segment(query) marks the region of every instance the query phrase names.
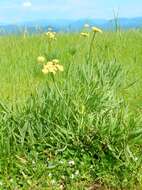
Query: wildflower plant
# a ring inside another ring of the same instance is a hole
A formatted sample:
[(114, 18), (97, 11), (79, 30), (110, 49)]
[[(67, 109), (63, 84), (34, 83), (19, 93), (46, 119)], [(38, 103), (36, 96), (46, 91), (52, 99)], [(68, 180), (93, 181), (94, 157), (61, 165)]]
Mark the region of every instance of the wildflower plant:
[[(3, 103), (3, 95), (0, 101), (0, 189), (19, 189), (23, 190), (28, 189), (72, 189), (76, 190), (81, 189), (96, 189), (99, 185), (101, 189), (141, 189), (142, 178), (141, 139), (142, 134), (141, 131), (142, 122), (141, 111), (139, 108), (136, 113), (129, 111), (129, 106), (120, 93), (123, 91), (128, 92), (126, 88), (122, 85), (125, 72), (117, 60), (109, 60), (117, 55), (112, 53), (108, 56), (105, 50), (101, 52), (99, 47), (96, 51), (100, 54), (93, 54), (93, 48), (95, 37), (103, 32), (95, 26), (86, 38), (82, 37), (79, 38), (80, 34), (61, 35), (60, 40), (57, 41), (57, 54), (47, 51), (44, 54), (45, 48), (44, 44), (40, 43), (43, 39), (38, 36), (32, 37), (33, 41), (28, 40), (24, 40), (23, 46), (26, 54), (19, 60), (21, 53), (19, 37), (16, 39), (17, 47), (8, 49), (12, 52), (8, 56), (1, 56), (1, 62), (5, 71), (1, 81), (6, 75), (10, 82), (17, 73), (7, 72), (6, 62), (10, 64), (10, 71), (15, 71), (15, 64), (8, 62), (11, 57), (10, 61), (15, 60), (13, 63), (22, 64), (18, 68), (19, 73), (24, 75), (23, 81), (27, 86), (23, 86), (24, 90), (31, 92), (27, 100), (26, 97), (22, 103), (20, 94), (20, 103), (13, 106), (13, 102), (9, 104)], [(122, 39), (127, 39), (126, 36), (119, 41), (115, 34), (110, 33), (103, 36), (103, 41), (100, 37), (99, 42), (111, 49), (112, 43), (108, 44), (109, 38), (105, 41), (106, 37), (111, 37), (110, 41), (114, 41), (123, 52), (127, 43), (122, 45)], [(34, 86), (37, 78), (33, 78), (30, 84), (33, 68), (33, 61), (36, 67), (40, 67), (41, 78), (39, 87)], [(137, 42), (140, 48), (140, 42), (141, 32), (134, 33), (134, 39), (137, 43), (130, 40), (131, 47), (138, 47)], [(1, 54), (4, 55), (9, 45), (13, 46), (15, 38), (10, 37), (11, 43), (1, 46)], [(54, 43), (53, 36), (48, 34), (44, 39), (46, 38), (46, 43), (50, 41), (53, 47)], [(16, 82), (10, 83), (15, 86), (20, 77), (20, 84), (16, 92), (18, 94), (22, 80), (21, 75)], [(37, 64), (35, 64), (35, 55), (40, 55), (37, 59)], [(27, 42), (30, 47), (35, 47), (31, 50), (27, 46)], [(86, 44), (89, 44), (89, 48), (86, 48)], [(117, 50), (115, 45), (113, 50)], [(25, 64), (28, 60), (30, 64)], [(26, 87), (30, 85), (30, 90)], [(1, 37), (0, 42), (4, 41)], [(129, 64), (130, 59), (127, 56)], [(66, 65), (63, 64), (65, 59)], [(86, 61), (85, 56), (88, 56)], [(35, 91), (30, 91), (35, 88)]]
[(51, 51), (53, 42), (56, 41), (57, 37), (56, 39), (56, 32), (50, 31), (49, 31), (45, 33), (46, 39), (47, 37), (48, 45), (48, 53), (52, 52)]
[(93, 33), (92, 38), (90, 43), (89, 50), (88, 54), (87, 63), (89, 63), (90, 59), (92, 56), (91, 55), (93, 47), (93, 44), (97, 33), (103, 33), (101, 29), (96, 27), (92, 27), (92, 31)]
[(53, 32), (46, 32), (45, 35), (47, 36), (48, 40), (53, 41), (51, 40), (56, 40), (56, 36), (54, 35), (57, 33)]

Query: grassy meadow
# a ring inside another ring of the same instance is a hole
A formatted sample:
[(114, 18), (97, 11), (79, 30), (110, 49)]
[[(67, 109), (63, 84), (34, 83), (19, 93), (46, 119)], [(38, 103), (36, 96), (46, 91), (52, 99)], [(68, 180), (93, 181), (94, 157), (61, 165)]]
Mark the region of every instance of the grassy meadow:
[[(129, 190), (142, 189), (142, 159), (141, 154), (142, 134), (142, 40), (142, 30), (131, 30), (129, 31), (96, 33), (94, 40), (92, 31), (86, 37), (77, 33), (68, 34), (56, 33), (56, 40), (49, 42), (47, 35), (38, 35), (0, 36), (0, 74), (1, 78), (0, 85), (0, 189), (5, 190), (28, 190), (32, 189), (36, 190), (65, 189), (70, 190), (117, 189), (124, 189)], [(46, 62), (57, 58), (64, 69), (64, 72), (50, 73), (46, 74), (42, 73), (42, 65), (37, 63), (37, 56), (45, 56)]]

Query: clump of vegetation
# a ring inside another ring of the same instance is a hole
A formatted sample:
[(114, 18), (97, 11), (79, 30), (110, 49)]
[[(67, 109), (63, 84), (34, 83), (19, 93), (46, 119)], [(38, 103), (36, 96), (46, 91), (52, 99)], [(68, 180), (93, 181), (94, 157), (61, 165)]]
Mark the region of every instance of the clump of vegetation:
[[(131, 110), (128, 103), (123, 95), (126, 83), (125, 72), (123, 66), (118, 63), (116, 59), (110, 59), (111, 55), (104, 54), (110, 51), (107, 43), (105, 49), (102, 42), (101, 47), (97, 41), (105, 35), (99, 36), (96, 32), (103, 33), (100, 29), (94, 27), (92, 32), (89, 31), (87, 26), (87, 33), (84, 32), (77, 36), (73, 34), (68, 36), (62, 35), (55, 40), (55, 36), (49, 35), (36, 38), (39, 43), (41, 38), (44, 45), (37, 48), (32, 53), (32, 58), (25, 48), (24, 56), (25, 66), (28, 71), (24, 70), (23, 76), (30, 79), (31, 75), (38, 81), (37, 85), (29, 80), (27, 83), (36, 89), (24, 101), (13, 103), (0, 102), (0, 188), (5, 189), (78, 189), (90, 189), (94, 187), (105, 189), (134, 189), (141, 188), (142, 175), (141, 160), (141, 131), (142, 121), (140, 112), (136, 112)], [(16, 57), (12, 53), (11, 64), (15, 64), (15, 69), (17, 69), (16, 63), (19, 63)], [(23, 39), (28, 41), (36, 37), (28, 37)], [(59, 40), (58, 49), (55, 48), (58, 40)], [(33, 48), (37, 45), (33, 40)], [(15, 40), (13, 36), (10, 44)], [(67, 44), (67, 48), (64, 48), (63, 44)], [(104, 51), (97, 52), (99, 48)], [(7, 63), (5, 56), (3, 61)], [(121, 40), (121, 34), (118, 38)], [(17, 40), (21, 40), (20, 36)], [(112, 53), (112, 57), (116, 55)], [(36, 59), (39, 64), (36, 64)], [(74, 41), (78, 42), (76, 45)], [(22, 71), (18, 68), (20, 73)]]

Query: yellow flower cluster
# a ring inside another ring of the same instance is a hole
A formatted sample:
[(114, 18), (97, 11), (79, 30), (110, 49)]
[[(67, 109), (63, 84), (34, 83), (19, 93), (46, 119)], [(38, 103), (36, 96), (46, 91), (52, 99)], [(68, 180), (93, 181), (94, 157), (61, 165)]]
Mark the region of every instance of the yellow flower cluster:
[(49, 40), (56, 40), (56, 33), (55, 32), (51, 32), (49, 31), (44, 34), (48, 37)]
[(59, 64), (59, 60), (55, 59), (54, 59), (51, 61), (47, 62), (46, 66), (45, 64), (42, 70), (43, 73), (46, 74), (53, 73), (55, 76), (56, 72), (60, 71), (63, 72), (64, 70), (63, 66)]
[(96, 27), (92, 27), (93, 32), (98, 33), (96, 32), (100, 33), (102, 33), (104, 32), (100, 29)]
[(89, 33), (81, 32), (80, 35), (84, 37), (89, 37)]

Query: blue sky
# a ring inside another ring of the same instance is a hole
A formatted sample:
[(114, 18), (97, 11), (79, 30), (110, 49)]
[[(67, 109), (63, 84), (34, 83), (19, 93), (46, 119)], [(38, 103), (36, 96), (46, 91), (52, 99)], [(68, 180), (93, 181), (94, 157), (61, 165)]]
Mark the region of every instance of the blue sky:
[(115, 12), (119, 12), (119, 16), (122, 17), (131, 17), (142, 16), (142, 0), (0, 0), (0, 23), (6, 23), (10, 22), (14, 23), (19, 22), (26, 20), (49, 19), (69, 19), (90, 18), (106, 18), (108, 19), (113, 17), (113, 10), (115, 10)]

